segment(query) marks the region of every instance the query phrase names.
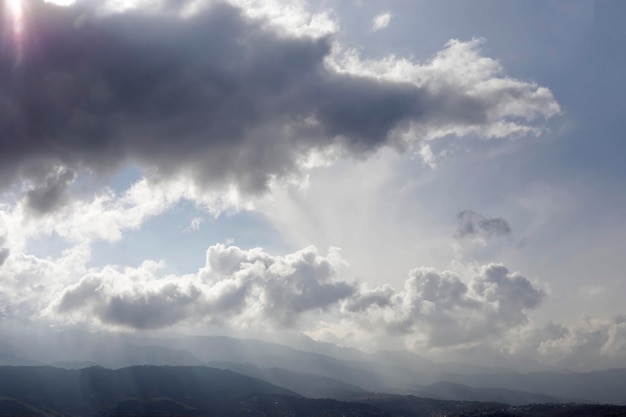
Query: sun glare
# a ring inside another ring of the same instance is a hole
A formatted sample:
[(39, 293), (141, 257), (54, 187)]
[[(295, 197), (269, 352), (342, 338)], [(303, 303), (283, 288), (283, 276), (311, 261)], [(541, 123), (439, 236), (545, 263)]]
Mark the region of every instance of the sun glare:
[(23, 0), (5, 0), (6, 15), (8, 20), (7, 25), (11, 27), (13, 41), (15, 49), (17, 63), (21, 60), (23, 54), (25, 25), (24, 18), (24, 9)]
[(13, 23), (13, 28), (15, 35), (23, 33), (23, 27), (24, 13), (22, 0), (7, 0), (7, 4), (9, 15)]

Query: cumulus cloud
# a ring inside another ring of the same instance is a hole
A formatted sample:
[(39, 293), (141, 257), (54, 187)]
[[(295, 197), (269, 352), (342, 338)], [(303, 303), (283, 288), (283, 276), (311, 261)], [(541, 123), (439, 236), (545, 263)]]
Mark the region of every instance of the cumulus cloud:
[(15, 317), (44, 319), (63, 323), (86, 324), (103, 328), (156, 329), (183, 323), (192, 324), (299, 328), (319, 328), (321, 317), (333, 317), (346, 326), (373, 334), (391, 336), (395, 338), (419, 337), (425, 347), (451, 347), (475, 343), (485, 338), (502, 336), (507, 330), (527, 325), (529, 312), (541, 304), (545, 294), (526, 278), (499, 265), (485, 265), (465, 276), (429, 268), (418, 268), (411, 271), (403, 289), (398, 291), (388, 285), (374, 288), (345, 279), (347, 266), (338, 249), (331, 248), (325, 255), (310, 247), (282, 256), (271, 255), (259, 248), (247, 250), (232, 246), (214, 245), (207, 250), (205, 266), (196, 273), (183, 276), (163, 274), (163, 262), (146, 261), (136, 268), (109, 266), (98, 268), (86, 268), (90, 257), (89, 246), (84, 244), (66, 250), (59, 259), (40, 259), (31, 255), (17, 254), (0, 269), (0, 293), (6, 314)]
[(457, 223), (458, 221), (456, 236), (458, 238), (475, 238), (506, 237), (511, 236), (512, 230), (508, 222), (502, 218), (487, 218), (482, 215), (471, 210), (465, 210), (457, 213)]
[(579, 371), (590, 371), (596, 369), (604, 369), (614, 367), (623, 367), (626, 362), (626, 317), (619, 315), (607, 320), (599, 320), (588, 317), (566, 324), (552, 321), (541, 325), (531, 325), (513, 334), (502, 343), (507, 346), (511, 353), (537, 356), (544, 361), (568, 369)]
[(64, 289), (47, 309), (48, 316), (80, 322), (91, 320), (98, 325), (138, 329), (158, 328), (184, 321), (206, 322), (210, 323), (225, 322), (254, 325), (294, 326), (303, 313), (325, 310), (354, 293), (355, 287), (351, 284), (334, 280), (343, 263), (334, 249), (324, 256), (311, 247), (282, 257), (270, 255), (260, 249), (245, 250), (216, 244), (207, 251), (206, 266), (196, 274), (181, 276), (159, 276), (160, 263), (147, 262), (136, 268), (121, 269), (109, 267), (85, 275), (79, 282)]
[(526, 278), (517, 273), (512, 273), (502, 265), (490, 264), (481, 267), (471, 276), (461, 277), (452, 272), (446, 271), (441, 272), (431, 268), (418, 268), (411, 271), (402, 291), (394, 291), (388, 287), (361, 292), (351, 299), (344, 303), (344, 309), (352, 314), (352, 318), (364, 326), (376, 331), (381, 327), (390, 334), (399, 335), (420, 334), (426, 347), (447, 347), (479, 342), (487, 338), (499, 336), (513, 328), (526, 324), (529, 312), (539, 307), (546, 294)]
[(338, 249), (330, 249), (325, 255), (310, 247), (282, 256), (272, 255), (259, 248), (247, 250), (232, 246), (214, 245), (207, 250), (205, 266), (195, 273), (180, 276), (163, 273), (163, 262), (146, 261), (136, 268), (111, 266), (100, 268), (87, 267), (90, 257), (89, 245), (82, 244), (66, 250), (58, 259), (41, 259), (34, 256), (17, 253), (6, 260), (0, 271), (0, 300), (3, 317), (44, 320), (52, 323), (85, 324), (98, 328), (143, 330), (164, 328), (175, 325), (223, 325), (235, 328), (293, 328), (311, 331), (324, 331), (326, 319), (337, 325), (331, 333), (340, 338), (345, 331), (353, 332), (355, 342), (371, 339), (398, 342), (413, 340), (413, 347), (444, 350), (483, 346), (526, 354), (537, 353), (550, 364), (561, 360), (564, 366), (579, 362), (590, 367), (598, 365), (598, 358), (623, 358), (623, 348), (626, 344), (626, 320), (619, 317), (609, 323), (589, 321), (575, 326), (552, 323), (542, 327), (534, 324), (528, 316), (543, 303), (545, 294), (536, 284), (520, 274), (496, 264), (473, 267), (462, 273), (425, 268), (411, 269), (403, 288), (398, 291), (389, 285), (374, 287), (346, 280), (347, 266)]
[(391, 13), (387, 11), (379, 14), (373, 18), (372, 23), (372, 29), (373, 31), (377, 31), (383, 29), (387, 27), (391, 21), (392, 17)]
[[(538, 131), (531, 120), (559, 112), (551, 92), (532, 83), (506, 78), (495, 60), (481, 56), (477, 42), (452, 42), (430, 62), (421, 66), (405, 59), (391, 58), (378, 62), (361, 62), (352, 55), (338, 54), (332, 36), (297, 36), (291, 32), (282, 34), (265, 26), (276, 16), (276, 8), (242, 8), (220, 2), (183, 18), (180, 7), (172, 5), (156, 14), (137, 8), (120, 13), (96, 14), (88, 1), (64, 8), (41, 3), (32, 8), (27, 24), (28, 40), (18, 64), (9, 53), (0, 54), (0, 73), (8, 86), (0, 94), (0, 175), (4, 187), (26, 177), (35, 183), (27, 202), (36, 211), (52, 210), (62, 203), (73, 172), (110, 173), (132, 162), (156, 179), (184, 175), (203, 188), (233, 186), (245, 193), (261, 193), (272, 180), (297, 172), (312, 153), (322, 154), (333, 148), (346, 155), (365, 155), (390, 144), (401, 146), (426, 138), (477, 133), (493, 138)], [(33, 166), (47, 174), (33, 174)], [(74, 24), (80, 14), (82, 25)]]
[(50, 258), (44, 259), (18, 252), (7, 258), (0, 269), (0, 303), (4, 317), (20, 320), (39, 319), (42, 309), (46, 307), (50, 301), (50, 295), (59, 291), (74, 282), (76, 278), (85, 274), (87, 270), (86, 265), (90, 258), (90, 251), (87, 245), (80, 245), (66, 250), (56, 259)]

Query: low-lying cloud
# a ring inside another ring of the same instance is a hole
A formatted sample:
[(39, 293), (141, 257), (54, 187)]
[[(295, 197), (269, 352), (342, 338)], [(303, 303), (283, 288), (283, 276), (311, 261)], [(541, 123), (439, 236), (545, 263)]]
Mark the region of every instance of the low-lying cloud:
[(101, 325), (137, 329), (149, 329), (165, 327), (183, 321), (218, 323), (223, 322), (291, 327), (296, 324), (302, 314), (312, 311), (324, 311), (339, 301), (352, 295), (356, 290), (356, 285), (335, 280), (336, 272), (342, 268), (343, 263), (333, 249), (325, 257), (312, 247), (284, 256), (272, 256), (259, 249), (245, 251), (238, 248), (215, 245), (208, 249), (206, 266), (194, 275), (159, 277), (159, 264), (148, 262), (137, 268), (118, 269), (111, 267), (84, 276), (79, 282), (64, 289), (48, 308), (48, 314), (78, 322), (89, 320)]
[(388, 285), (372, 289), (358, 283), (341, 280), (346, 266), (336, 249), (331, 249), (326, 256), (311, 247), (283, 256), (273, 256), (259, 249), (245, 250), (216, 244), (207, 251), (206, 266), (194, 274), (182, 276), (161, 276), (159, 263), (147, 262), (137, 268), (122, 269), (109, 267), (86, 274), (80, 281), (61, 290), (46, 310), (49, 318), (79, 323), (89, 322), (104, 327), (139, 329), (156, 329), (182, 323), (228, 324), (238, 326), (300, 327), (304, 315), (314, 323), (325, 313), (373, 332), (396, 336), (420, 334), (430, 347), (451, 346), (476, 342), (483, 338), (498, 336), (513, 328), (527, 324), (529, 312), (537, 308), (545, 296), (544, 292), (526, 278), (500, 265), (486, 265), (464, 277), (451, 272), (419, 267), (411, 271), (403, 289), (399, 292)]
[[(481, 267), (464, 278), (450, 271), (440, 271), (430, 268), (418, 268), (411, 271), (402, 291), (394, 291), (385, 287), (363, 292), (344, 304), (344, 308), (353, 315), (354, 319), (366, 326), (382, 327), (390, 334), (423, 334), (428, 347), (444, 347), (476, 342), (484, 338), (498, 336), (515, 327), (526, 324), (528, 320), (528, 313), (540, 306), (546, 294), (529, 280), (518, 273), (512, 273), (502, 265), (490, 264)], [(364, 311), (368, 313), (361, 316)]]
[(196, 273), (180, 276), (165, 273), (163, 263), (147, 261), (135, 268), (114, 267), (86, 268), (90, 250), (85, 246), (73, 248), (58, 259), (40, 259), (34, 256), (17, 253), (8, 258), (0, 269), (0, 298), (3, 320), (27, 321), (74, 326), (86, 325), (93, 329), (124, 329), (136, 331), (191, 326), (209, 331), (213, 327), (271, 329), (287, 328), (307, 332), (332, 331), (338, 341), (350, 332), (354, 344), (371, 342), (373, 347), (394, 343), (424, 352), (461, 352), (465, 349), (489, 349), (533, 357), (564, 368), (584, 370), (623, 365), (626, 342), (626, 319), (619, 316), (610, 321), (585, 320), (571, 324), (554, 323), (538, 324), (531, 319), (532, 313), (542, 305), (547, 295), (537, 284), (520, 274), (496, 264), (467, 268), (463, 273), (422, 267), (411, 270), (402, 288), (396, 289), (389, 285), (374, 287), (344, 279), (349, 270), (336, 248), (324, 254), (311, 247), (282, 256), (271, 255), (261, 249), (243, 250), (233, 246), (215, 245), (208, 249), (205, 266)]

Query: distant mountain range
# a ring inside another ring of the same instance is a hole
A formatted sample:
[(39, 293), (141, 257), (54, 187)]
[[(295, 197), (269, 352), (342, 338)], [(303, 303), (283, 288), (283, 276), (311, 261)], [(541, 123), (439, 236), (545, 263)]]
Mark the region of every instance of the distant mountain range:
[(495, 402), (513, 405), (522, 405), (536, 403), (569, 403), (574, 401), (541, 394), (532, 393), (501, 388), (478, 388), (456, 383), (446, 382), (439, 382), (424, 387), (417, 392), (418, 396), (439, 399), (443, 399), (459, 401), (468, 401)]
[(626, 405), (626, 369), (614, 369), (581, 373), (559, 370), (547, 367), (540, 372), (520, 372), (518, 367), (526, 363), (531, 370), (541, 369), (542, 365), (531, 360), (517, 361), (511, 369), (506, 369), (506, 357), (496, 358), (494, 367), (460, 363), (436, 363), (412, 353), (400, 351), (382, 351), (370, 354), (353, 349), (341, 348), (302, 337), (292, 342), (292, 346), (258, 340), (216, 336), (185, 336), (162, 339), (119, 334), (64, 333), (60, 332), (46, 338), (46, 344), (22, 338), (20, 349), (6, 342), (0, 345), (0, 365), (48, 365), (69, 370), (78, 370), (96, 365), (111, 369), (127, 368), (135, 365), (211, 367), (227, 370), (271, 384), (307, 398), (325, 398), (339, 400), (352, 400), (366, 393), (380, 393), (429, 397), (445, 400), (480, 401), (493, 401), (515, 405), (531, 403), (554, 403), (581, 402)]
[[(257, 379), (214, 368), (201, 367), (136, 366), (115, 370), (94, 367), (77, 370), (68, 370), (50, 367), (0, 367), (0, 415), (47, 416), (94, 416), (175, 415), (198, 416), (259, 416), (266, 410), (272, 410), (272, 415), (290, 415), (299, 410), (299, 415), (315, 415), (316, 409), (329, 416), (345, 415), (380, 416), (386, 415), (380, 410), (364, 404), (352, 404), (346, 405), (336, 401), (326, 402), (305, 399), (294, 392)], [(307, 414), (301, 411), (308, 409)]]
[[(306, 398), (294, 392), (263, 381), (229, 371), (206, 367), (136, 366), (114, 370), (98, 367), (70, 370), (51, 367), (0, 367), (0, 416), (41, 417), (146, 417), (164, 416), (211, 417), (375, 417), (493, 416), (519, 416), (523, 417), (579, 415), (592, 416), (626, 416), (626, 407), (585, 404), (539, 404), (517, 406), (494, 402), (458, 401), (361, 392), (350, 401)], [(468, 388), (454, 386), (430, 388), (462, 392)]]

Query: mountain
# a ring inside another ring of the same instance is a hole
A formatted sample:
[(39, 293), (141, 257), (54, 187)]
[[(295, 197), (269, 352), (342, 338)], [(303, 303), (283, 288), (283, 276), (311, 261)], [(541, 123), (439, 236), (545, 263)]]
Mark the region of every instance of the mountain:
[(444, 376), (446, 380), (475, 387), (491, 388), (496, 387), (513, 390), (539, 393), (554, 397), (574, 399), (578, 401), (591, 402), (598, 402), (610, 404), (626, 405), (626, 369), (609, 369), (611, 370), (596, 371), (583, 373), (565, 372), (546, 372), (526, 374), (517, 373), (485, 374), (466, 375), (462, 374), (448, 374)]
[(279, 344), (252, 339), (237, 339), (220, 336), (196, 336), (171, 339), (162, 342), (167, 347), (175, 347), (186, 350), (205, 363), (224, 362), (251, 364), (260, 368), (281, 368), (294, 372), (315, 375), (338, 380), (350, 385), (358, 386), (370, 391), (382, 391), (389, 387), (386, 382), (372, 367), (369, 362), (356, 360), (348, 361), (321, 354), (303, 351)]
[(233, 372), (203, 367), (173, 367), (138, 366), (115, 370), (111, 370), (99, 367), (93, 367), (80, 370), (70, 370), (48, 367), (0, 367), (0, 397), (8, 398), (43, 409), (62, 409), (72, 414), (89, 415), (112, 411), (112, 407), (129, 399), (143, 401), (155, 398), (167, 398), (200, 410), (219, 408), (226, 400), (250, 394), (276, 394), (300, 397), (296, 393), (253, 378), (240, 375)]
[(50, 414), (31, 405), (22, 403), (22, 402), (13, 399), (7, 398), (0, 398), (0, 416), (23, 416), (27, 417), (32, 416), (45, 416)]
[[(513, 358), (508, 355), (495, 355), (492, 366), (486, 366), (488, 359), (477, 356), (476, 363), (436, 363), (410, 352), (398, 351), (361, 352), (354, 349), (335, 347), (306, 338), (293, 338), (290, 342), (293, 346), (252, 339), (238, 339), (222, 336), (180, 336), (161, 338), (121, 333), (51, 332), (36, 336), (23, 335), (14, 340), (7, 336), (0, 344), (0, 364), (23, 365), (47, 364), (75, 369), (95, 364), (114, 369), (135, 365), (218, 366), (248, 375), (312, 398), (347, 399), (362, 391), (401, 394), (421, 394), (424, 387), (441, 382), (448, 382), (481, 389), (501, 389), (542, 395), (558, 399), (573, 399), (578, 401), (626, 404), (626, 370), (621, 369), (587, 372), (576, 372), (555, 370), (526, 358)], [(432, 393), (446, 398), (485, 399), (486, 391), (465, 389), (462, 393)], [(542, 372), (519, 372), (512, 368), (544, 369)], [(501, 393), (499, 397), (516, 404), (520, 402)], [(303, 347), (296, 350), (295, 345)]]
[(183, 366), (201, 366), (206, 364), (186, 350), (176, 348), (153, 345), (145, 345), (127, 344), (117, 351), (102, 349), (98, 349), (94, 351), (94, 361), (102, 366), (110, 368), (118, 368), (127, 367), (135, 365), (160, 365)]
[(293, 372), (279, 367), (265, 368), (260, 368), (250, 364), (244, 364), (228, 362), (212, 362), (207, 365), (218, 368), (227, 369), (240, 374), (256, 378), (293, 391), (306, 397), (313, 398), (340, 399), (340, 400), (349, 399), (355, 396), (365, 394), (365, 390), (357, 386), (345, 383), (336, 379), (310, 374)]
[(460, 401), (442, 400), (412, 396), (384, 395), (367, 396), (354, 400), (359, 402), (373, 406), (386, 412), (392, 417), (439, 417), (443, 416), (450, 417), (570, 417), (574, 416), (585, 417), (611, 417), (626, 416), (626, 407), (622, 406), (593, 404), (578, 404), (574, 403), (562, 404), (532, 404), (515, 406), (494, 402)]
[(574, 401), (541, 394), (518, 391), (501, 388), (476, 388), (461, 384), (446, 382), (439, 382), (422, 388), (415, 394), (424, 397), (460, 401), (469, 401), (494, 402), (515, 405), (522, 405), (534, 403), (570, 403)]
[(289, 390), (252, 378), (229, 371), (203, 367), (137, 366), (115, 370), (94, 367), (77, 370), (71, 370), (48, 367), (0, 367), (0, 416), (89, 416), (93, 417), (116, 416), (137, 416), (172, 415), (225, 417), (230, 416), (308, 416), (349, 417), (389, 417), (386, 413), (370, 405), (329, 400), (307, 399)]
[(91, 367), (97, 366), (101, 365), (92, 361), (58, 361), (51, 364), (50, 365), (57, 368), (70, 369), (74, 369), (76, 370)]
[(490, 416), (497, 417), (496, 413), (506, 408), (506, 404), (442, 400), (412, 396), (406, 396), (383, 394), (371, 395), (355, 399), (354, 401), (359, 402), (377, 407), (395, 417), (450, 416), (465, 416), (470, 412), (485, 416)]
[(284, 332), (278, 333), (264, 333), (264, 338), (258, 338), (256, 340), (277, 343), (297, 350), (329, 356), (337, 359), (349, 361), (358, 361), (367, 360), (368, 353), (355, 348), (338, 346), (334, 344), (315, 340), (301, 333)]
[[(420, 417), (428, 416), (471, 417), (477, 416), (505, 417), (556, 417), (577, 415), (590, 417), (611, 416), (626, 416), (626, 407), (591, 404), (547, 404), (511, 405), (495, 402), (457, 401), (384, 394), (359, 393), (350, 401), (305, 398), (292, 391), (249, 377), (225, 370), (204, 367), (137, 366), (113, 370), (97, 367), (74, 370), (45, 367), (0, 367), (0, 417), (148, 417), (161, 416), (212, 417)], [(432, 388), (471, 392), (472, 388), (440, 384)]]

